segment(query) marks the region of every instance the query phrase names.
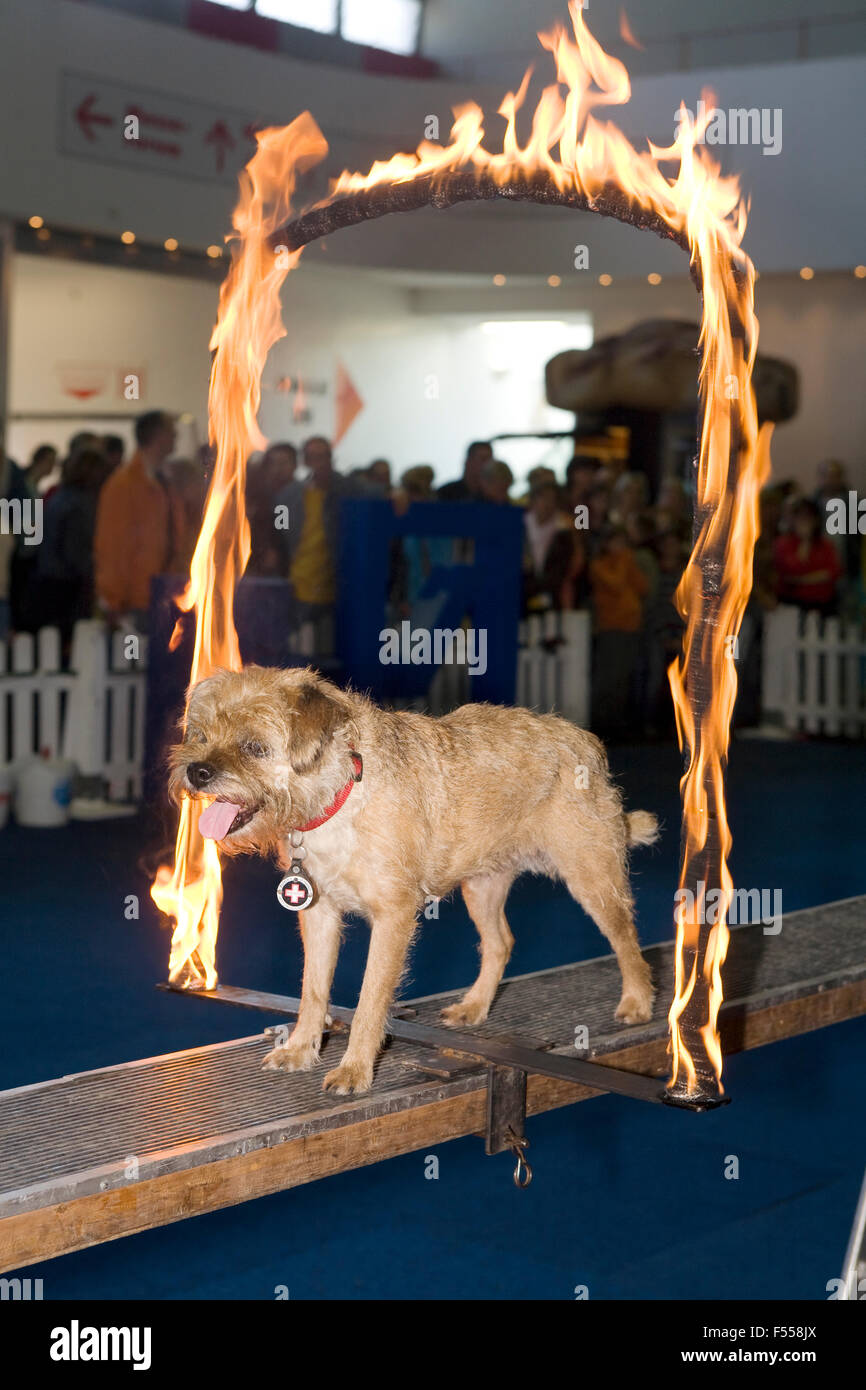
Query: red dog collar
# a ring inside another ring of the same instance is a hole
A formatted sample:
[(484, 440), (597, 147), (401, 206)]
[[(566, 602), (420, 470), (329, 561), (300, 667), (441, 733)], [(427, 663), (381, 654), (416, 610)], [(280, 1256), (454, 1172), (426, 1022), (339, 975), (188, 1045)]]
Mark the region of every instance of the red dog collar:
[(296, 829), (300, 833), (305, 833), (319, 827), (333, 817), (347, 800), (355, 783), (360, 782), (363, 774), (363, 761), (361, 755), (354, 750), (350, 750), (355, 770), (353, 775), (337, 794), (332, 802), (319, 816)]

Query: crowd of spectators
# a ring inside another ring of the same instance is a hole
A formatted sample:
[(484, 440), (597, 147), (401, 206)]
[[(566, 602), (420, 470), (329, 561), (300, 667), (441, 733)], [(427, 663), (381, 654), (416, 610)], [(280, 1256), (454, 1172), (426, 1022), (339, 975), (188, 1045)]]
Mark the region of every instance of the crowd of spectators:
[[(26, 532), (4, 536), (6, 547), (0, 550), (0, 636), (54, 625), (60, 630), (66, 650), (76, 621), (101, 614), (111, 623), (126, 621), (146, 631), (151, 578), (158, 573), (187, 571), (200, 525), (205, 494), (205, 478), (201, 462), (174, 457), (175, 425), (169, 413), (154, 410), (139, 417), (135, 425), (135, 448), (127, 460), (122, 437), (81, 432), (72, 437), (62, 461), (53, 445), (40, 445), (24, 468), (5, 458), (0, 459), (0, 497), (29, 516), (38, 502), (41, 520), (36, 534)], [(5, 516), (12, 520), (23, 513), (9, 509)]]
[[(647, 475), (624, 461), (574, 455), (561, 479), (547, 466), (533, 468), (521, 494), (509, 467), (486, 441), (473, 441), (467, 448), (461, 476), (436, 488), (434, 467), (419, 463), (392, 479), (390, 464), (382, 458), (347, 475), (335, 472), (329, 441), (315, 436), (304, 445), (300, 459), (291, 444), (276, 444), (249, 470), (247, 502), (252, 531), (251, 572), (289, 578), (305, 618), (326, 615), (335, 595), (334, 561), (337, 506), (343, 496), (380, 496), (400, 510), (413, 502), (477, 503), (489, 506), (517, 506), (523, 510), (522, 614), (589, 609), (593, 626), (592, 726), (612, 736), (626, 732), (667, 733), (673, 720), (666, 670), (681, 648), (683, 624), (674, 599), (692, 544), (692, 500), (680, 478), (667, 477), (653, 498)], [(861, 538), (827, 534), (826, 503), (850, 490), (843, 465), (834, 461), (821, 466), (814, 493), (806, 497), (792, 481), (767, 486), (761, 498), (761, 538), (756, 549), (754, 583), (747, 628), (755, 652), (763, 613), (784, 602), (833, 616), (846, 600), (860, 602)], [(452, 543), (443, 537), (407, 537), (393, 546), (391, 598), (399, 613), (408, 616), (432, 569), (454, 558)], [(282, 509), (294, 520), (285, 530), (275, 530), (274, 518)], [(741, 686), (760, 676), (754, 665), (741, 671)], [(303, 463), (306, 483), (295, 476)]]
[[(290, 582), (298, 622), (327, 618), (336, 599), (336, 536), (340, 501), (351, 496), (380, 497), (402, 512), (412, 503), (464, 503), (523, 508), (522, 598), (523, 614), (589, 609), (593, 626), (592, 725), (606, 733), (665, 731), (672, 716), (665, 671), (680, 647), (683, 627), (674, 598), (690, 549), (692, 505), (683, 481), (668, 476), (653, 498), (646, 474), (625, 461), (574, 455), (561, 479), (549, 467), (537, 466), (518, 490), (511, 470), (484, 440), (469, 444), (460, 477), (436, 488), (434, 467), (418, 463), (396, 479), (384, 458), (348, 473), (337, 472), (328, 439), (313, 435), (300, 448), (280, 441), (249, 461), (245, 496), (252, 543), (248, 574)], [(175, 458), (175, 428), (170, 414), (152, 410), (136, 420), (134, 453), (126, 460), (121, 438), (82, 433), (73, 438), (61, 463), (52, 445), (41, 445), (24, 468), (2, 459), (0, 498), (42, 500), (43, 522), (40, 544), (28, 544), (25, 537), (0, 536), (0, 629), (35, 631), (48, 624), (59, 627), (67, 650), (76, 619), (102, 613), (110, 623), (128, 622), (146, 631), (151, 577), (162, 572), (187, 572), (200, 526), (206, 490), (207, 450), (195, 459)], [(821, 466), (814, 493), (806, 496), (791, 482), (770, 485), (761, 496), (761, 536), (755, 551), (751, 627), (759, 626), (762, 614), (782, 601), (832, 616), (843, 602), (860, 600), (861, 537), (827, 534), (827, 503), (849, 494), (843, 465), (834, 461)], [(450, 561), (448, 539), (408, 537), (394, 545), (391, 599), (407, 614), (433, 566)]]

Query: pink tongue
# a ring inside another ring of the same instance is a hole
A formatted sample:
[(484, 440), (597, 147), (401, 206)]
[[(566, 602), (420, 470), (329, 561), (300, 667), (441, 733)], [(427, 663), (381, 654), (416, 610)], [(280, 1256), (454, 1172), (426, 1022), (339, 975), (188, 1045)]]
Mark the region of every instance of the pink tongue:
[(202, 812), (199, 819), (199, 830), (203, 837), (220, 840), (226, 835), (235, 818), (242, 808), (232, 803), (223, 801), (215, 801)]

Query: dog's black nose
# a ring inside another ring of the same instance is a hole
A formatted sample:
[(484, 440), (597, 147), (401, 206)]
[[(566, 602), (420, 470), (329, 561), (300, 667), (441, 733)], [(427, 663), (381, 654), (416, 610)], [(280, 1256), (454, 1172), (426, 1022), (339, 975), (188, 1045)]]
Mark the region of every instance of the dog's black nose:
[(205, 788), (215, 775), (215, 771), (213, 767), (206, 763), (198, 762), (189, 764), (186, 771), (188, 780), (193, 787), (197, 789), (201, 789)]

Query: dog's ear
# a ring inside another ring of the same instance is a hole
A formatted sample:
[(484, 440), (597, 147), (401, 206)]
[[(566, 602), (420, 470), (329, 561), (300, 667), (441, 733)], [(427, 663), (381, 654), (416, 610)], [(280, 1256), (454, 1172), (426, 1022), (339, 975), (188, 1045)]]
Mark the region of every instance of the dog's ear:
[(295, 688), (290, 695), (290, 714), (288, 736), (289, 757), (295, 771), (302, 775), (311, 771), (322, 756), (333, 737), (348, 722), (349, 714), (342, 704), (324, 689), (311, 682)]

